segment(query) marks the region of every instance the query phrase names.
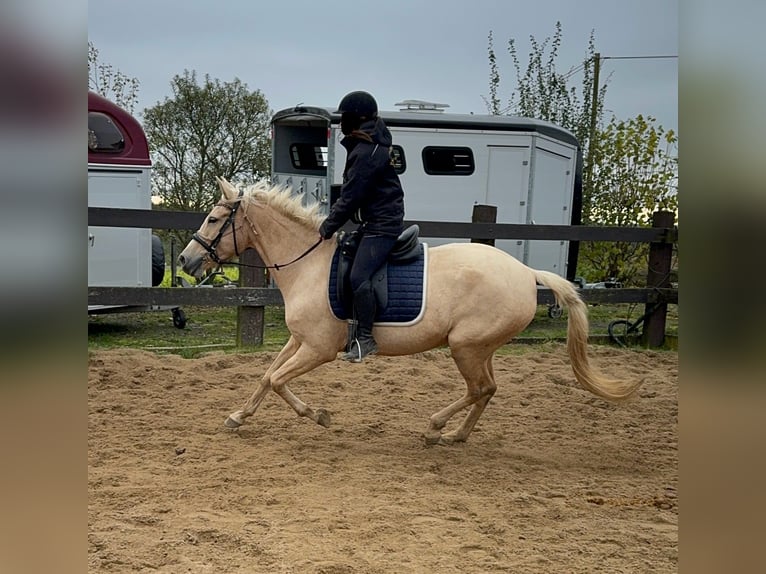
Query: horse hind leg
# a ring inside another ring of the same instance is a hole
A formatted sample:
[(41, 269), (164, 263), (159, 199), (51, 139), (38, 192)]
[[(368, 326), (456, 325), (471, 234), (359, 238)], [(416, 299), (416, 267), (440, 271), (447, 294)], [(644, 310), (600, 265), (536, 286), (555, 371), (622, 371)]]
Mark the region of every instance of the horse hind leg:
[[(496, 390), (491, 362), (492, 356), (484, 357), (470, 350), (461, 350), (457, 351), (453, 349), (452, 354), (454, 360), (467, 385), (466, 394), (460, 399), (431, 416), (428, 429), (424, 435), (426, 444), (451, 444), (455, 442), (463, 442), (467, 439), (491, 398)], [(458, 428), (451, 432), (442, 434), (441, 430), (455, 413), (471, 405), (471, 409)]]
[(496, 386), (492, 364), (493, 356), (489, 356), (482, 367), (483, 378), (480, 388), (480, 398), (472, 405), (471, 409), (464, 419), (459, 427), (453, 431), (443, 434), (441, 438), (441, 443), (451, 444), (454, 442), (462, 442), (466, 441), (490, 400), (496, 391)]

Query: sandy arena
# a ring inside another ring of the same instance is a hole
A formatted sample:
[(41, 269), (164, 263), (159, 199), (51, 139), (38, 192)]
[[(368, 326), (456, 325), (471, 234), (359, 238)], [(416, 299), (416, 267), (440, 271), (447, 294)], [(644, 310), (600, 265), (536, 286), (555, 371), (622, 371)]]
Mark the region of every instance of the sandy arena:
[[(592, 362), (606, 375), (646, 380), (637, 397), (626, 405), (613, 406), (577, 386), (562, 344), (529, 348), (519, 346), (494, 361), (498, 390), (466, 444), (426, 447), (422, 438), (430, 415), (463, 395), (465, 385), (446, 351), (397, 358), (373, 357), (360, 366), (337, 361), (297, 379), (289, 387), (313, 408), (324, 407), (333, 415), (329, 430), (298, 416), (272, 392), (255, 415), (234, 432), (223, 426), (228, 414), (242, 407), (275, 354), (211, 354), (195, 360), (134, 350), (97, 351), (89, 353), (89, 573), (390, 573), (669, 573), (678, 570), (678, 353), (629, 351), (599, 346), (591, 347)], [(454, 428), (464, 414), (458, 412), (446, 429)]]

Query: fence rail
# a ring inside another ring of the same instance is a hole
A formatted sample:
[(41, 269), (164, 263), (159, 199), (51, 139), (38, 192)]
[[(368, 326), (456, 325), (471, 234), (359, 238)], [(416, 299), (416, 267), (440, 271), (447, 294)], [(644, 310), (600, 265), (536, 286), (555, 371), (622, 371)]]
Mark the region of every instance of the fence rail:
[[(88, 287), (88, 304), (93, 305), (122, 305), (143, 306), (156, 305), (160, 306), (181, 305), (214, 306), (245, 306), (250, 307), (273, 306), (283, 306), (284, 302), (279, 290), (274, 288), (229, 287), (172, 289), (157, 287)], [(623, 288), (619, 289), (584, 289), (580, 291), (583, 300), (589, 303), (611, 304), (616, 303), (678, 303), (678, 290), (669, 288)], [(538, 304), (554, 304), (552, 291), (541, 287), (538, 291)]]
[[(489, 222), (437, 222), (410, 220), (404, 223), (419, 225), (421, 237), (464, 239), (492, 244), (496, 240), (506, 239), (525, 240), (635, 242), (650, 243), (647, 288), (581, 289), (582, 298), (588, 303), (643, 303), (651, 313), (644, 324), (644, 344), (651, 347), (661, 346), (664, 342), (667, 304), (678, 304), (678, 290), (671, 287), (669, 280), (673, 244), (678, 241), (678, 229), (673, 226), (673, 214), (666, 212), (654, 213), (652, 228), (517, 224), (508, 224)], [(249, 270), (243, 270), (241, 287), (206, 288), (88, 287), (88, 305), (158, 305), (235, 306), (239, 307), (238, 343), (258, 346), (263, 340), (263, 306), (283, 306), (282, 294), (276, 289), (264, 287), (264, 276), (257, 277)], [(88, 226), (197, 230), (207, 213), (153, 210), (88, 207)], [(552, 305), (555, 301), (549, 289), (538, 289), (538, 304)], [(257, 254), (249, 250), (241, 255), (253, 262)], [(475, 211), (488, 206), (475, 206)]]
[[(615, 241), (650, 243), (654, 242), (673, 243), (677, 241), (677, 229), (660, 227), (643, 228), (635, 227), (605, 227), (523, 224), (450, 222), (439, 222), (408, 220), (405, 225), (417, 224), (420, 228), (420, 235), (424, 237), (453, 238), (492, 240), (510, 239), (521, 240)], [(92, 226), (197, 230), (207, 213), (158, 210), (103, 208), (88, 207), (88, 224)]]

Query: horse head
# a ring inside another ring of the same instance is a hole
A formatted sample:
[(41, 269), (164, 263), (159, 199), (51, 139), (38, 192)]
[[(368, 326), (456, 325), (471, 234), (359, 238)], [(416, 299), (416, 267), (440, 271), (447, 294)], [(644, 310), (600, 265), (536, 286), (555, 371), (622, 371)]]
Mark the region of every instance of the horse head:
[(244, 242), (248, 233), (243, 232), (244, 214), (240, 210), (242, 192), (238, 190), (230, 183), (226, 179), (217, 177), (217, 181), (222, 194), (221, 199), (205, 218), (199, 230), (194, 233), (191, 240), (178, 257), (178, 261), (184, 271), (198, 279), (208, 270), (217, 266), (231, 258), (239, 255), (246, 246)]

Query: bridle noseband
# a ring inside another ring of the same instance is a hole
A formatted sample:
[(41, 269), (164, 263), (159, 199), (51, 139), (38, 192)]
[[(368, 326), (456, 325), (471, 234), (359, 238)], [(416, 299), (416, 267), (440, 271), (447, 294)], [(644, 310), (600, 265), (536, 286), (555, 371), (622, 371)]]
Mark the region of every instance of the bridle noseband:
[[(238, 248), (236, 234), (236, 228), (233, 223), (236, 214), (241, 204), (241, 199), (244, 191), (240, 190), (237, 200), (233, 205), (225, 203), (218, 203), (217, 206), (225, 207), (230, 210), (229, 215), (219, 230), (215, 238), (209, 244), (197, 231), (192, 235), (192, 239), (200, 244), (213, 261), (219, 265), (225, 263), (219, 257), (216, 252), (217, 247), (223, 237), (227, 228), (231, 225), (232, 230), (235, 254), (236, 256), (240, 255)], [(323, 242), (321, 236), (317, 241), (299, 256), (286, 264), (262, 265), (252, 265), (236, 262), (227, 262), (241, 267), (249, 267), (263, 269), (272, 269), (279, 270), (298, 261), (310, 253)]]

